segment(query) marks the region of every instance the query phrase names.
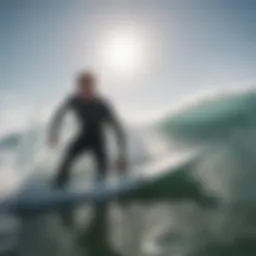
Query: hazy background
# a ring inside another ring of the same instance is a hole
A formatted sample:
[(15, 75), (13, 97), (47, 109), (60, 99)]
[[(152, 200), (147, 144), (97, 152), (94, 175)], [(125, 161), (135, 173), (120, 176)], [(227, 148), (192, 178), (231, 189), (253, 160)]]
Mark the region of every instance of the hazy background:
[[(169, 0), (114, 1), (50, 0), (41, 1), (23, 0), (0, 0), (0, 93), (1, 97), (0, 110), (0, 134), (5, 133), (11, 129), (24, 126), (33, 115), (40, 109), (44, 109), (42, 116), (46, 116), (51, 107), (61, 100), (64, 93), (72, 89), (72, 80), (76, 72), (84, 68), (94, 68), (99, 74), (101, 78), (101, 90), (116, 103), (122, 116), (130, 122), (144, 119), (150, 117), (168, 106), (181, 97), (195, 91), (234, 86), (234, 84), (249, 84), (255, 81), (256, 49), (256, 36), (255, 31), (256, 17), (255, 12), (256, 2), (248, 0), (183, 0), (179, 1)], [(128, 72), (121, 72), (110, 67), (111, 53), (108, 60), (104, 59), (100, 52), (106, 50), (107, 38), (114, 31), (122, 32), (129, 31), (133, 33), (140, 46), (138, 63)]]

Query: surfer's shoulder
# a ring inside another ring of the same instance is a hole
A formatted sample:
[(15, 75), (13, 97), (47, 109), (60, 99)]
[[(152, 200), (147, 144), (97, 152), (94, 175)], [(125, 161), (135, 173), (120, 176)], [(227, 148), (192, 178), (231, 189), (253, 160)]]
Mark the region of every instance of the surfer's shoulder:
[(69, 95), (65, 97), (64, 97), (59, 104), (60, 106), (60, 108), (64, 109), (68, 109), (72, 108), (75, 104), (74, 105), (75, 101), (75, 97), (72, 96), (74, 95)]
[(74, 94), (70, 94), (72, 95), (67, 96), (66, 100), (66, 104), (70, 106), (74, 105), (77, 101), (78, 99), (76, 95)]

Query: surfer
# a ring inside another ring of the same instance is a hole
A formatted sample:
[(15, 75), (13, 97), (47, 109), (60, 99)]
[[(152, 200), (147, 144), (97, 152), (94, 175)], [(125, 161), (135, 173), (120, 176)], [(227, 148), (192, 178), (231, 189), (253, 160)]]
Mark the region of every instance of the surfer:
[(122, 127), (109, 103), (101, 97), (97, 90), (97, 78), (92, 72), (86, 71), (78, 74), (75, 84), (76, 84), (76, 92), (67, 98), (64, 103), (55, 113), (52, 121), (50, 125), (48, 140), (50, 146), (54, 147), (58, 144), (60, 127), (64, 116), (68, 110), (72, 110), (79, 121), (79, 130), (78, 134), (68, 147), (57, 172), (57, 176), (54, 181), (55, 186), (62, 187), (66, 185), (70, 177), (70, 170), (71, 166), (78, 156), (85, 152), (90, 152), (95, 160), (97, 171), (96, 176), (98, 181), (106, 176), (108, 161), (104, 131), (104, 124), (106, 123), (110, 125), (115, 132), (118, 141), (119, 149), (119, 154), (117, 162), (117, 168), (121, 171), (126, 171), (126, 150), (125, 135)]

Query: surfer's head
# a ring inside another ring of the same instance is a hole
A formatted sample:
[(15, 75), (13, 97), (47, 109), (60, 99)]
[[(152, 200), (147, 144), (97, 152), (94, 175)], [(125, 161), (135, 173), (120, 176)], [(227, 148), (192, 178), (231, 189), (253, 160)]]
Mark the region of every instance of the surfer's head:
[(90, 97), (95, 95), (96, 90), (96, 86), (97, 82), (96, 76), (93, 72), (89, 71), (82, 71), (84, 72), (80, 72), (77, 76), (76, 81), (77, 88), (79, 93), (85, 96), (86, 96)]

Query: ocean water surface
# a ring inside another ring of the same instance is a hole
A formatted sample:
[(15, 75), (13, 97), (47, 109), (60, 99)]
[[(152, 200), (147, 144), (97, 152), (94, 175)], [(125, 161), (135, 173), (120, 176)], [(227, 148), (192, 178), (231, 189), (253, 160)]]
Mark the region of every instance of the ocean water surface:
[[(200, 256), (231, 255), (256, 255), (256, 223), (255, 219), (256, 177), (256, 92), (252, 89), (247, 90), (229, 91), (224, 94), (220, 92), (194, 99), (167, 113), (155, 123), (141, 127), (129, 127), (129, 150), (132, 164), (144, 163), (154, 159), (177, 155), (188, 150), (198, 150), (198, 156), (185, 164), (180, 164), (175, 171), (171, 168), (163, 178), (148, 184), (136, 191), (128, 201), (115, 201), (81, 205), (69, 213), (64, 209), (36, 214), (27, 212), (21, 215), (2, 213), (0, 217), (0, 255), (136, 255), (140, 256), (155, 255), (165, 256), (170, 255), (179, 256), (196, 255)], [(17, 188), (32, 193), (34, 188), (49, 189), (49, 183), (62, 155), (63, 149), (52, 152), (44, 146), (45, 136), (44, 128), (40, 125), (36, 125), (26, 132), (14, 133), (2, 138), (0, 142), (0, 162), (1, 200), (11, 195)], [(74, 167), (72, 179), (73, 184), (83, 179), (85, 186), (93, 183), (92, 163), (89, 157), (80, 159)], [(115, 150), (112, 146), (109, 150), (112, 159), (114, 160)], [(73, 217), (71, 222), (70, 213)]]

